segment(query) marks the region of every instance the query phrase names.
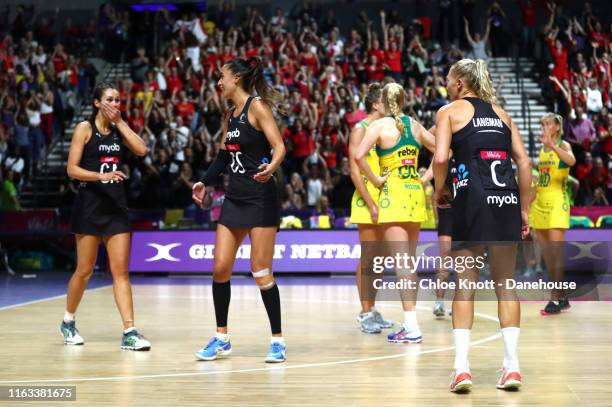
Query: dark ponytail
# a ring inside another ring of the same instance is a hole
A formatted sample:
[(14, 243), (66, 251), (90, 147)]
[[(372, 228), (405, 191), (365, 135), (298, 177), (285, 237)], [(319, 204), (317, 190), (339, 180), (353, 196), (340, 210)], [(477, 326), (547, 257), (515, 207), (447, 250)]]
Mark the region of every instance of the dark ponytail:
[(253, 89), (266, 105), (275, 110), (284, 115), (286, 113), (281, 105), (283, 97), (280, 93), (268, 84), (263, 73), (263, 64), (260, 58), (256, 57), (252, 57), (247, 59), (243, 58), (237, 58), (232, 60), (227, 63), (229, 70), (236, 75), (240, 75), (240, 86), (249, 94), (253, 94)]
[(102, 96), (106, 90), (111, 89), (118, 90), (117, 86), (109, 81), (104, 81), (97, 84), (93, 90), (92, 95), (92, 113), (89, 118), (88, 121), (91, 123), (92, 127), (94, 126), (96, 117), (99, 109), (95, 105), (95, 100), (102, 101)]
[(375, 82), (368, 85), (364, 101), (366, 112), (368, 115), (373, 111), (373, 107), (374, 103), (378, 102), (381, 96), (383, 87), (379, 82)]

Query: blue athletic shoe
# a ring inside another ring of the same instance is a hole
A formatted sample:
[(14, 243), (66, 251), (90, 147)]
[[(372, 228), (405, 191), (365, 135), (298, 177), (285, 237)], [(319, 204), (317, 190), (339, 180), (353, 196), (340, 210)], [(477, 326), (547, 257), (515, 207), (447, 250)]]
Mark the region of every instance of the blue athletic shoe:
[(286, 349), (285, 345), (277, 342), (273, 342), (270, 346), (270, 350), (266, 356), (265, 363), (280, 363), (285, 361)]
[(220, 356), (226, 356), (232, 353), (232, 348), (231, 344), (229, 340), (225, 342), (215, 336), (210, 341), (207, 345), (195, 353), (196, 358), (200, 360), (211, 361), (216, 359)]
[(422, 335), (420, 331), (418, 332), (410, 331), (406, 330), (406, 328), (402, 326), (400, 330), (396, 332), (392, 333), (388, 335), (388, 342), (395, 343), (418, 343), (422, 342)]
[(390, 320), (385, 320), (379, 311), (375, 309), (372, 309), (372, 314), (373, 312), (375, 322), (383, 329), (388, 329), (393, 328), (394, 324), (394, 322)]

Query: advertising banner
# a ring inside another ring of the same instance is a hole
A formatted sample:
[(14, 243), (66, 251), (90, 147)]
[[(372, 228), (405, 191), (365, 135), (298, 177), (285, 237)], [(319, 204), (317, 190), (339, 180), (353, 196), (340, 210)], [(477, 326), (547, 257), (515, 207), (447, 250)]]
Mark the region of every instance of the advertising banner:
[[(353, 230), (311, 231), (279, 231), (276, 240), (273, 268), (274, 272), (319, 273), (346, 273), (355, 271), (361, 254), (357, 231)], [(209, 273), (213, 270), (215, 231), (145, 231), (133, 233), (129, 268), (131, 272), (168, 272)], [(587, 229), (568, 230), (565, 256), (569, 259), (565, 266), (571, 269), (571, 264), (584, 257), (588, 258), (592, 253), (603, 250), (607, 252), (608, 240), (612, 240), (611, 232), (607, 230)], [(425, 254), (431, 256), (437, 255), (437, 234), (432, 231), (423, 231), (420, 235), (417, 255)], [(237, 252), (234, 271), (241, 272), (251, 271), (250, 262), (251, 243), (247, 237)]]

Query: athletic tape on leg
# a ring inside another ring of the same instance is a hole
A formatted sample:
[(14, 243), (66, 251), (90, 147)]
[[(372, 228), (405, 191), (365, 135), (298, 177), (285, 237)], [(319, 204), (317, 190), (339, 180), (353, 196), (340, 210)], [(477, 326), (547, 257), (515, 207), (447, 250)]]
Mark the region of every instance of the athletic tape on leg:
[(275, 282), (273, 279), (271, 282), (264, 284), (258, 287), (263, 291), (268, 290), (274, 287), (275, 286)]
[(268, 267), (257, 272), (252, 272), (253, 277), (255, 278), (259, 278), (264, 277), (270, 274), (270, 271)]

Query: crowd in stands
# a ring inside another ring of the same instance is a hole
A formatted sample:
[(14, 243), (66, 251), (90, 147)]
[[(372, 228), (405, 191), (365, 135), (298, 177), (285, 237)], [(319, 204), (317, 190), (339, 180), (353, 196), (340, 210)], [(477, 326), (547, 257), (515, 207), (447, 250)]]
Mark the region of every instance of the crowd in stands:
[[(191, 185), (199, 179), (217, 154), (223, 114), (227, 106), (216, 87), (220, 67), (232, 58), (257, 56), (263, 61), (265, 78), (284, 96), (286, 114), (276, 117), (288, 151), (278, 180), (285, 211), (347, 215), (354, 189), (348, 171), (347, 138), (353, 125), (366, 116), (362, 99), (368, 82), (396, 80), (404, 85), (407, 93), (406, 112), (427, 127), (432, 126), (436, 110), (449, 102), (445, 85), (449, 66), (465, 56), (479, 58), (509, 56), (508, 35), (514, 23), (496, 1), (482, 13), (475, 9), (473, 0), (460, 0), (458, 9), (451, 6), (452, 1), (440, 0), (436, 26), (428, 16), (408, 20), (393, 4), (377, 15), (357, 11), (351, 28), (342, 30), (333, 9), (306, 3), (289, 11), (279, 8), (266, 17), (255, 7), (236, 8), (232, 1), (223, 1), (209, 13), (170, 13), (166, 8), (134, 17), (127, 8), (109, 1), (99, 9), (97, 32), (108, 59), (130, 63), (131, 79), (119, 82), (123, 113), (132, 128), (141, 134), (150, 150), (142, 160), (131, 156), (129, 186), (130, 206), (140, 208), (186, 208), (192, 206)], [(523, 55), (535, 57), (542, 65), (542, 97), (552, 111), (561, 112), (566, 119), (565, 138), (573, 143), (580, 163), (572, 170), (580, 184), (575, 204), (596, 205), (611, 199), (612, 186), (608, 169), (612, 164), (612, 116), (610, 109), (610, 33), (604, 21), (598, 21), (586, 1), (582, 15), (570, 15), (553, 1), (516, 0), (521, 17), (521, 48)], [(0, 59), (4, 66), (0, 80), (3, 125), (0, 129), (0, 156), (23, 156), (24, 168), (39, 158), (45, 144), (55, 136), (74, 105), (86, 95), (90, 76), (83, 73), (87, 65), (70, 54), (68, 35), (38, 41), (41, 31), (49, 32), (52, 21), (26, 16), (23, 10), (0, 45)], [(207, 205), (217, 217), (223, 198), (223, 185), (210, 185)], [(43, 117), (42, 106), (51, 106), (52, 126)], [(92, 31), (90, 24), (76, 28), (84, 33)], [(39, 110), (40, 124), (33, 118), (35, 109)], [(419, 162), (427, 166), (429, 157), (425, 154)]]
[(570, 14), (561, 5), (551, 2), (547, 4), (548, 20), (542, 28), (541, 46), (547, 51), (542, 65), (541, 74), (542, 93), (549, 110), (557, 112), (564, 118), (564, 139), (571, 143), (579, 163), (570, 171), (575, 180), (575, 205), (584, 206), (607, 206), (612, 199), (612, 180), (610, 176), (612, 169), (612, 113), (610, 115), (612, 82), (611, 53), (612, 27), (608, 24), (607, 29), (594, 14), (590, 2), (585, 2), (581, 14)]
[[(174, 30), (160, 30), (161, 43), (166, 44), (158, 54), (150, 56), (146, 44), (141, 44), (131, 62), (133, 80), (121, 82), (121, 92), (127, 117), (132, 127), (141, 133), (150, 147), (150, 154), (132, 167), (130, 192), (135, 207), (167, 206), (184, 208), (191, 205), (191, 185), (200, 178), (216, 155), (226, 103), (219, 95), (216, 85), (221, 65), (235, 57), (260, 57), (266, 78), (284, 97), (286, 115), (278, 115), (278, 121), (288, 152), (278, 180), (285, 212), (348, 215), (354, 187), (349, 176), (347, 139), (352, 127), (366, 116), (362, 99), (369, 82), (393, 80), (404, 84), (407, 91), (406, 113), (418, 119), (426, 126), (433, 126), (435, 111), (448, 102), (444, 74), (453, 63), (465, 56), (457, 45), (440, 46), (431, 42), (431, 33), (420, 20), (404, 21), (396, 10), (382, 11), (372, 19), (364, 12), (358, 14), (351, 30), (341, 33), (333, 11), (305, 8), (291, 14), (279, 8), (266, 20), (257, 9), (246, 7), (242, 15), (237, 14), (231, 3), (225, 3), (216, 16), (208, 15), (174, 16), (162, 9), (157, 20), (172, 26)], [(216, 209), (222, 202), (222, 185), (210, 186), (208, 206)], [(428, 157), (423, 157), (423, 164), (427, 165)]]
[[(76, 34), (80, 33), (79, 45), (94, 41), (95, 31), (91, 32), (93, 21), (86, 27), (75, 27), (68, 17), (60, 24), (58, 9), (52, 17), (41, 16), (33, 6), (18, 6), (11, 20), (8, 6), (2, 17), (2, 27), (10, 27), (0, 31), (0, 164), (2, 169), (0, 203), (0, 209), (20, 209), (18, 192), (37, 170), (48, 148), (64, 131), (78, 105), (88, 98), (88, 92), (95, 80), (95, 68), (82, 56), (77, 56)], [(90, 31), (90, 37), (86, 37), (86, 29)]]

